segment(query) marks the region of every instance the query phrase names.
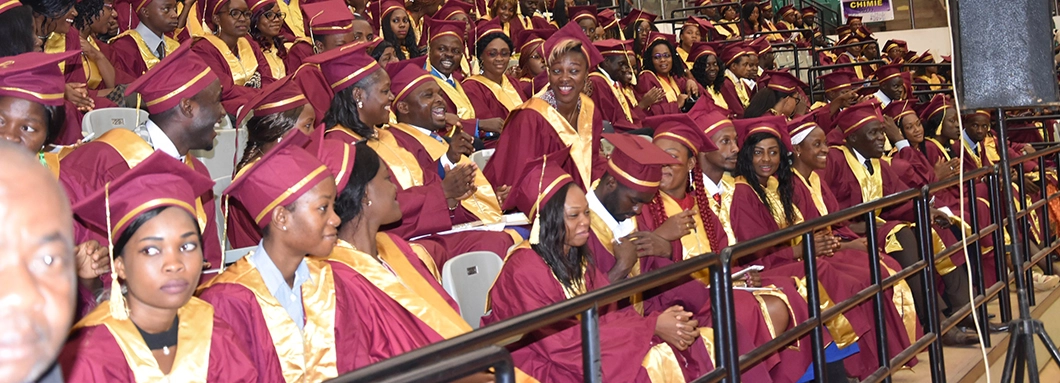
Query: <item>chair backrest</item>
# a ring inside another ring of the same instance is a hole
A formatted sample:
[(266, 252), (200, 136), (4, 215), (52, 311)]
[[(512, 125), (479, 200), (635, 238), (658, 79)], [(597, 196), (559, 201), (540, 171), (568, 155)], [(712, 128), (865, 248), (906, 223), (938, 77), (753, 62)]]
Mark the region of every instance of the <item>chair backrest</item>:
[(225, 250), (231, 249), (231, 245), (225, 241), (224, 230), (225, 225), (224, 223), (225, 217), (223, 207), (223, 202), (222, 193), (232, 182), (231, 176), (223, 176), (214, 179), (215, 184), (213, 188), (215, 207), (215, 212), (217, 232), (218, 237), (221, 244)]
[[(226, 129), (221, 130), (216, 130), (217, 134), (215, 140), (213, 149), (209, 151), (194, 150), (190, 152), (201, 161), (202, 161), (209, 171), (212, 177), (229, 176), (233, 174), (234, 166), (232, 158), (242, 156), (242, 149), (246, 146), (247, 134), (246, 130)], [(237, 143), (237, 134), (239, 142)]]
[(477, 165), (479, 169), (484, 169), (489, 160), (493, 155), (496, 149), (484, 149), (471, 153), (470, 159)]
[(103, 108), (93, 110), (85, 114), (82, 120), (82, 132), (84, 137), (97, 138), (107, 131), (117, 128), (132, 130), (147, 121), (149, 114), (143, 110), (132, 108), (113, 107), (115, 108)]
[(503, 264), (502, 258), (493, 252), (483, 251), (476, 251), (462, 254), (449, 260), (444, 264), (442, 272), (442, 286), (459, 305), (461, 310), (461, 315), (475, 330), (479, 327), (481, 318), (485, 313), (485, 305), (489, 290)]
[(242, 258), (255, 249), (256, 245), (255, 247), (249, 247), (234, 249), (226, 250), (224, 254), (224, 261), (227, 265), (235, 262)]

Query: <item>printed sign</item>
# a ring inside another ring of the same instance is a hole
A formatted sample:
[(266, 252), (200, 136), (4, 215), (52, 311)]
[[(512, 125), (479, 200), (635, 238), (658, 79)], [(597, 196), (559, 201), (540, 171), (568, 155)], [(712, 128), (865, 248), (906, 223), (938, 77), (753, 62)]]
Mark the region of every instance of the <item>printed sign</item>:
[(842, 5), (843, 21), (852, 16), (859, 16), (863, 17), (863, 23), (889, 21), (894, 19), (892, 0), (843, 0)]

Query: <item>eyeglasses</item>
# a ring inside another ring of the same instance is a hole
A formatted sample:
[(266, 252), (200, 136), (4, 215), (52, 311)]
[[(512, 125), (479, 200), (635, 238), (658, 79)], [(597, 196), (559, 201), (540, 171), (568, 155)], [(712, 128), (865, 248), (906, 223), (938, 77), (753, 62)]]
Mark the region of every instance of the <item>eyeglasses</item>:
[(266, 19), (274, 21), (278, 20), (282, 20), (285, 19), (286, 15), (284, 12), (280, 12), (268, 11), (263, 14), (263, 15)]
[(655, 59), (668, 59), (672, 57), (670, 53), (657, 53), (659, 54), (654, 54), (652, 57)]
[(495, 58), (499, 56), (504, 57), (509, 57), (511, 56), (511, 52), (507, 50), (499, 51), (495, 50), (491, 50), (486, 52), (487, 56), (491, 58)]
[(228, 12), (228, 15), (234, 19), (239, 19), (237, 18), (243, 17), (249, 19), (251, 16), (251, 12), (247, 11), (243, 11), (234, 9)]

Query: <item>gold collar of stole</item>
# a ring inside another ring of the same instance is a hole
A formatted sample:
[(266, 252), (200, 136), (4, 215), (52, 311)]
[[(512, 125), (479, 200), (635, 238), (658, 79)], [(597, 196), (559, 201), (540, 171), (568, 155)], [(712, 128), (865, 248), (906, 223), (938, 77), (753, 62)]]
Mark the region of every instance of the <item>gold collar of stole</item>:
[(750, 96), (748, 90), (742, 80), (735, 75), (730, 69), (725, 69), (724, 76), (730, 80), (733, 84), (737, 95), (743, 107), (749, 106)]
[(513, 110), (524, 102), (519, 94), (509, 80), (507, 76), (503, 75), (501, 84), (496, 83), (482, 75), (475, 75), (464, 81), (473, 81), (481, 83), (489, 89), (501, 104), (509, 111)]
[[(978, 152), (970, 146), (967, 141), (962, 138), (960, 140), (967, 156), (971, 158), (979, 168), (983, 166), (982, 160)], [(980, 142), (978, 146), (979, 149), (983, 149), (985, 142), (984, 138), (984, 142)]]
[(711, 97), (717, 106), (722, 109), (728, 109), (728, 105), (723, 96), (720, 92), (714, 90), (712, 86), (706, 88), (707, 92)]
[(997, 141), (992, 132), (985, 137), (980, 145), (983, 149), (985, 156), (990, 162), (990, 164), (995, 164), (1000, 161), (1000, 157), (999, 153), (997, 149)]
[(110, 301), (104, 301), (89, 314), (74, 326), (73, 330), (100, 325), (106, 326), (123, 353), (136, 382), (168, 382), (171, 377), (178, 378), (184, 382), (206, 382), (209, 369), (209, 358), (211, 346), (214, 309), (210, 304), (193, 296), (185, 305), (178, 310), (180, 321), (178, 325), (178, 345), (170, 372), (166, 374), (162, 372), (156, 360), (132, 320), (119, 320), (110, 316)]
[[(601, 217), (595, 212), (590, 209), (590, 229), (595, 235), (602, 245), (610, 255), (614, 256), (614, 243), (615, 239), (614, 234)], [(629, 299), (635, 310), (642, 315), (644, 315), (643, 302), (643, 295), (640, 293), (630, 295)], [(638, 259), (634, 264), (628, 275), (630, 277), (635, 277), (641, 273), (641, 265)], [(589, 189), (591, 194), (593, 189)]]
[(616, 85), (614, 81), (607, 78), (607, 76), (597, 70), (589, 75), (601, 78), (608, 84), (608, 88), (618, 102), (622, 109), (624, 114), (629, 121), (633, 122), (633, 116), (630, 107), (630, 103), (626, 96), (621, 88), (621, 85)]
[(797, 177), (810, 191), (811, 198), (820, 216), (826, 216), (829, 212), (826, 205), (823, 200), (820, 178), (816, 172), (811, 172), (810, 176), (807, 178), (797, 171), (793, 170)]
[(247, 39), (244, 37), (237, 39), (238, 56), (229, 48), (227, 44), (218, 37), (212, 34), (208, 34), (203, 37), (215, 47), (221, 53), (229, 67), (235, 85), (242, 86), (253, 77), (257, 70), (258, 64), (253, 49)]
[(582, 103), (578, 118), (577, 128), (571, 126), (566, 119), (546, 101), (538, 97), (534, 97), (525, 103), (521, 105), (516, 109), (528, 109), (539, 113), (552, 127), (559, 137), (563, 144), (570, 147), (570, 153), (583, 183), (582, 187), (586, 190), (592, 190), (591, 183), (592, 183), (591, 172), (593, 156), (598, 154), (593, 153), (592, 146), (593, 139), (592, 132), (593, 125), (592, 116), (596, 107), (588, 96), (581, 94), (580, 99)]
[(714, 200), (711, 196), (707, 195), (710, 207), (718, 217), (727, 236), (729, 245), (737, 243), (735, 235), (731, 225), (730, 209), (732, 204), (735, 187), (735, 180), (731, 174), (726, 171), (718, 184), (720, 191), (721, 199), (720, 203)]
[[(144, 62), (148, 70), (158, 64), (161, 60), (151, 52), (155, 52), (156, 47), (148, 47), (139, 33), (133, 28), (122, 33), (109, 41), (111, 43), (124, 36), (128, 36), (132, 38), (137, 45), (141, 58)], [(166, 52), (167, 56), (175, 51), (181, 45), (178, 41), (168, 36), (164, 35), (162, 37), (165, 44)]]
[(311, 275), (310, 280), (302, 285), (301, 290), (306, 320), (304, 330), (300, 333), (296, 325), (265, 284), (251, 260), (251, 252), (199, 289), (225, 283), (238, 284), (253, 292), (272, 340), (286, 382), (321, 381), (338, 376), (335, 346), (335, 310), (336, 304), (334, 280), (330, 267), (326, 262), (310, 258), (306, 260)]
[[(682, 249), (682, 260), (690, 259), (700, 255), (709, 253), (712, 251), (706, 229), (697, 205), (693, 207), (693, 218), (695, 222), (695, 231), (692, 232), (680, 238)], [(675, 199), (664, 192), (660, 191), (659, 192), (666, 217), (671, 217), (684, 211)], [(710, 286), (710, 279), (709, 270), (701, 270), (691, 274), (692, 277), (698, 280), (706, 286)]]
[(330, 256), (325, 259), (340, 263), (349, 267), (363, 276), (376, 287), (422, 321), (446, 340), (473, 330), (460, 316), (414, 267), (406, 256), (387, 234), (381, 232), (376, 235), (379, 257), (394, 271), (394, 275), (372, 256), (357, 249), (347, 242), (340, 240)]
[(339, 133), (345, 134), (351, 137), (356, 141), (364, 140), (364, 137), (362, 137), (358, 134), (355, 133), (350, 129), (340, 124), (338, 124), (330, 128), (325, 131), (325, 134), (334, 132)]
[[(81, 54), (82, 67), (85, 74), (88, 89), (98, 89), (102, 81), (102, 76), (96, 63), (83, 54)], [(44, 44), (43, 51), (46, 53), (62, 53), (66, 51), (66, 35), (59, 33), (52, 33)], [(90, 37), (87, 40), (90, 45), (99, 51), (99, 47), (94, 38)], [(60, 71), (65, 73), (66, 69), (65, 66), (66, 60), (59, 62)]]
[[(457, 109), (456, 113), (459, 118), (465, 120), (476, 119), (474, 110), (470, 101), (467, 97), (459, 81), (453, 80), (454, 85), (451, 85), (446, 81), (435, 76), (431, 76), (436, 82), (451, 102), (455, 105)], [(428, 65), (428, 71), (430, 70)]]
[(930, 143), (936, 146), (940, 152), (941, 152), (946, 161), (952, 160), (948, 150), (938, 141), (934, 138), (929, 137), (925, 137), (926, 143)]
[(667, 102), (676, 102), (677, 98), (681, 91), (676, 83), (671, 76), (660, 76), (653, 72), (645, 70), (641, 72), (642, 74), (646, 73), (652, 75), (660, 84), (665, 96)]
[(286, 69), (284, 61), (278, 56), (276, 48), (274, 47), (270, 49), (263, 49), (262, 54), (269, 65), (271, 74), (274, 79), (283, 79), (286, 75)]
[[(880, 160), (875, 158), (870, 160), (874, 170), (873, 174), (869, 175), (863, 163), (859, 162), (854, 153), (844, 145), (832, 146), (843, 153), (848, 166), (854, 175), (860, 187), (862, 196), (862, 202), (869, 202), (883, 197), (882, 168), (880, 164)], [(875, 213), (879, 214), (882, 209), (878, 209)]]
[[(393, 145), (394, 149), (386, 148), (387, 154), (394, 157), (397, 162), (392, 162), (385, 157), (384, 158), (399, 181), (406, 190), (409, 186), (401, 182), (401, 177), (405, 176), (406, 170), (394, 169), (394, 166), (415, 167), (408, 171), (419, 183), (413, 186), (422, 185), (423, 179), (422, 170), (414, 156), (404, 148), (399, 146), (396, 140), (388, 129), (396, 129), (408, 134), (419, 142), (425, 149), (433, 160), (437, 161), (446, 154), (449, 148), (447, 144), (439, 142), (408, 124), (398, 123), (379, 130), (380, 142), (386, 137), (385, 145)], [(475, 170), (476, 176), (474, 182), (477, 190), (470, 198), (460, 201), (461, 205), (485, 223), (495, 223), (500, 222), (503, 216), (499, 201), (489, 181), (482, 175), (481, 170)], [(457, 164), (472, 163), (468, 157), (462, 155)], [(368, 145), (372, 146), (374, 140), (370, 140)], [(382, 151), (376, 149), (379, 153), (382, 157)]]
[(367, 141), (368, 146), (375, 150), (386, 163), (400, 186), (404, 189), (423, 185), (423, 171), (419, 166), (415, 157), (412, 153), (401, 147), (388, 129), (377, 129), (377, 135), (376, 139), (371, 139)]
[[(779, 182), (775, 176), (770, 176), (763, 188), (764, 194), (768, 201), (770, 213), (779, 229), (783, 229), (791, 225), (797, 224), (803, 221), (801, 213), (798, 208), (793, 206), (794, 212), (794, 220), (789, 224), (784, 215), (784, 211), (778, 188)], [(749, 181), (741, 176), (736, 178), (735, 182), (738, 184), (744, 184), (750, 186)], [(792, 239), (793, 244), (798, 243), (801, 238)]]
[[(847, 318), (842, 313), (824, 323), (837, 347), (844, 348), (857, 342), (860, 338)], [(821, 312), (835, 306), (835, 302), (831, 299), (823, 285), (818, 281), (819, 303)], [(806, 277), (791, 277), (796, 287), (798, 294), (805, 299), (808, 294)]]
[(307, 37), (304, 30), (305, 28), (302, 11), (300, 7), (300, 0), (291, 0), (289, 4), (282, 0), (276, 2), (281, 12), (286, 14), (284, 21), (291, 32), (297, 37), (303, 38)]

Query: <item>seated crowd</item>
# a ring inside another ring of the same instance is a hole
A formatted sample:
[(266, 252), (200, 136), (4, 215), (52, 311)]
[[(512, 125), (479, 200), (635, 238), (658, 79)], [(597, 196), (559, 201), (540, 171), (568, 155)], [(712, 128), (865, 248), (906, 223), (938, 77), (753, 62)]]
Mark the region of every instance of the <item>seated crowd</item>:
[[(989, 112), (957, 110), (945, 91), (951, 82), (935, 63), (933, 54), (908, 52), (905, 41), (889, 40), (880, 48), (859, 17), (850, 18), (833, 50), (815, 22), (815, 11), (746, 0), (738, 7), (706, 7), (685, 22), (676, 35), (657, 32), (654, 15), (636, 9), (623, 16), (596, 7), (534, 0), (371, 0), (11, 0), (0, 5), (0, 131), (9, 143), (0, 143), (0, 188), (7, 225), (0, 242), (18, 247), (18, 261), (0, 266), (15, 287), (4, 296), (7, 331), (37, 334), (29, 350), (1, 368), (12, 381), (131, 382), (319, 382), (426, 345), (473, 331), (463, 307), (441, 286), (443, 265), (463, 253), (486, 250), (504, 260), (477, 328), (505, 320), (635, 276), (869, 201), (998, 162), (1000, 150), (1018, 157), (1044, 138), (1033, 130), (1020, 131), (999, 148)], [(872, 283), (868, 252), (879, 249), (882, 278), (921, 260), (910, 202), (881, 210), (873, 234), (861, 219), (815, 229), (812, 256), (795, 240), (740, 259), (734, 295), (738, 350), (747, 353), (809, 318), (804, 258), (816, 256), (822, 310), (851, 297)], [(600, 345), (604, 381), (681, 382), (694, 380), (715, 368), (710, 278), (705, 269), (663, 287), (600, 308)], [(881, 357), (892, 358), (923, 335), (928, 307), (920, 278), (910, 278), (887, 289), (883, 313), (887, 355), (878, 355), (875, 306), (869, 301), (825, 322), (826, 372), (831, 382), (869, 377)], [(576, 317), (531, 332), (510, 346), (520, 382), (582, 382), (581, 335)], [(955, 186), (932, 195), (930, 245), (939, 251), (991, 221), (987, 199), (971, 200)], [(980, 254), (961, 251), (937, 263), (939, 293), (949, 316), (969, 302), (968, 258), (981, 260), (987, 285), (997, 281), (998, 244), (984, 237)], [(752, 382), (813, 381), (812, 351), (804, 339), (742, 372)], [(778, 65), (772, 44), (789, 43), (818, 48), (820, 63), (840, 65), (819, 78), (821, 100), (811, 100), (807, 83)], [(81, 120), (91, 111), (116, 107), (144, 109), (149, 117), (134, 127), (85, 137)], [(214, 174), (194, 152), (211, 150), (225, 120), (246, 136), (227, 174)], [(946, 346), (978, 344), (970, 317), (941, 337)], [(1056, 172), (1029, 162), (1015, 168), (1016, 175), (1056, 188)], [(1029, 231), (1006, 234), (1037, 249), (1049, 239), (1036, 222)], [(1028, 182), (1019, 198), (1038, 201), (1037, 183)], [(1036, 287), (1056, 285), (1058, 277), (1035, 274)], [(483, 371), (465, 381), (491, 381)], [(231, 180), (229, 187), (215, 190), (215, 180)], [(472, 158), (492, 154), (481, 168)], [(1060, 217), (1031, 215), (1034, 222)]]

